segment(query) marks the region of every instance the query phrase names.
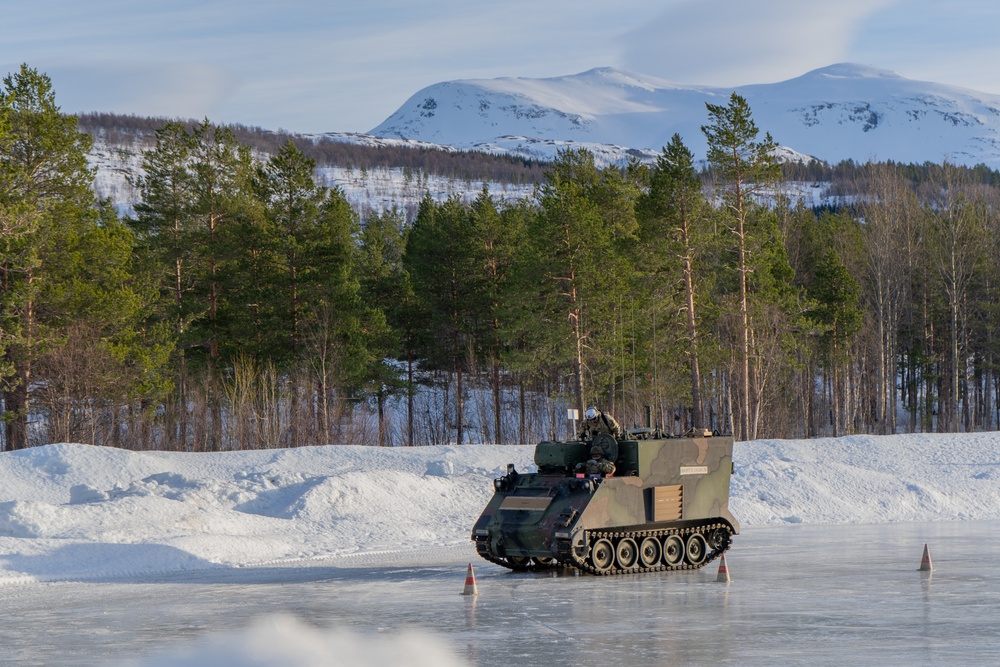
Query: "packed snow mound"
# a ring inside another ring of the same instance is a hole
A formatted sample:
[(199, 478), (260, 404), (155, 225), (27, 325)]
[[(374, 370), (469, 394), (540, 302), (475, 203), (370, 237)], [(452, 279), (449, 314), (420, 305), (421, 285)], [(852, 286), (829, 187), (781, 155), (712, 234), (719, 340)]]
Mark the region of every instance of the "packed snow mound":
[(681, 85), (649, 76), (604, 67), (574, 75), (541, 79), (511, 78), (443, 82), (421, 89), (370, 134), (378, 137), (422, 141), (464, 149), (494, 150), (537, 158), (554, 156), (558, 149), (568, 146), (599, 147), (598, 154), (617, 155), (619, 160), (656, 154), (678, 132), (697, 157), (704, 158), (707, 148), (701, 127), (709, 122), (705, 104), (725, 105), (733, 91), (747, 99), (759, 130), (768, 132), (791, 154), (809, 155), (833, 163), (848, 159), (863, 163), (874, 160), (920, 163), (927, 161), (1000, 167), (1000, 96), (954, 86), (911, 80), (888, 70), (842, 62), (783, 82), (727, 88)]
[(319, 630), (287, 615), (274, 615), (257, 619), (247, 628), (241, 631), (203, 638), (185, 649), (141, 662), (143, 667), (261, 667), (280, 665), (284, 667), (337, 667), (343, 665), (406, 665), (410, 667), (457, 667), (468, 664), (459, 658), (444, 640), (425, 632), (410, 630), (399, 635), (370, 637), (346, 630)]
[[(129, 579), (157, 573), (320, 560), (344, 564), (374, 554), (392, 554), (402, 560), (422, 549), (442, 549), (471, 554), (469, 530), (493, 493), (492, 482), (511, 462), (522, 472), (534, 470), (532, 445), (480, 445), (385, 448), (333, 446), (261, 451), (212, 453), (135, 452), (76, 444), (56, 444), (21, 451), (0, 453), (0, 584), (37, 581)], [(861, 436), (811, 440), (763, 440), (735, 444), (730, 508), (744, 528), (789, 523), (872, 523), (910, 521), (1000, 519), (1000, 433), (939, 435)]]

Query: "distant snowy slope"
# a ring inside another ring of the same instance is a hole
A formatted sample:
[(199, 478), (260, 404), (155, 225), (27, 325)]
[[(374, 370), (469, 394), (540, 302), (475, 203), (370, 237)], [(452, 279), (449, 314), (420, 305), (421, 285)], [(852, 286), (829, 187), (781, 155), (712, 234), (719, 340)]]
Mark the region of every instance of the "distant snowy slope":
[[(492, 482), (511, 461), (520, 471), (532, 471), (533, 446), (477, 445), (392, 448), (333, 446), (264, 451), (209, 453), (134, 452), (78, 444), (59, 444), (0, 454), (0, 585), (35, 581), (116, 580), (156, 573), (325, 559), (344, 566), (352, 563), (407, 562), (431, 551), (472, 556), (468, 532), (492, 494)], [(835, 439), (758, 441), (735, 444), (731, 510), (745, 528), (788, 523), (876, 523), (906, 521), (1000, 519), (1000, 433), (963, 435), (855, 436)]]
[[(534, 183), (508, 183), (486, 180), (475, 180), (424, 173), (414, 176), (413, 170), (402, 166), (361, 169), (347, 167), (319, 166), (314, 173), (316, 184), (331, 188), (338, 188), (356, 212), (364, 217), (396, 208), (405, 213), (414, 212), (425, 195), (430, 194), (437, 202), (455, 197), (464, 202), (470, 202), (480, 195), (483, 185), (487, 185), (492, 196), (499, 200), (508, 201), (531, 197)], [(141, 193), (135, 182), (142, 173), (143, 152), (153, 147), (140, 141), (114, 143), (98, 137), (89, 155), (89, 164), (95, 171), (94, 190), (99, 199), (109, 198), (122, 215), (135, 216), (135, 205), (141, 200)], [(444, 148), (422, 143), (380, 139), (366, 135), (329, 133), (328, 138), (373, 147), (405, 144), (416, 148)], [(258, 154), (258, 159), (267, 160), (270, 155)]]
[[(708, 122), (705, 103), (726, 104), (733, 89), (678, 85), (653, 77), (602, 67), (575, 75), (541, 79), (509, 78), (444, 82), (422, 89), (369, 134), (381, 137), (425, 141), (467, 149), (475, 148), (549, 157), (566, 142), (592, 147), (615, 147), (619, 157), (656, 152), (678, 132), (697, 155), (703, 156), (706, 148), (700, 127)], [(834, 162), (849, 158), (859, 162), (890, 159), (903, 162), (950, 161), (970, 165), (981, 163), (1000, 168), (1000, 96), (946, 85), (911, 80), (885, 70), (851, 64), (837, 64), (784, 82), (746, 86), (734, 89), (748, 100), (759, 128), (770, 132), (778, 143), (803, 154)]]

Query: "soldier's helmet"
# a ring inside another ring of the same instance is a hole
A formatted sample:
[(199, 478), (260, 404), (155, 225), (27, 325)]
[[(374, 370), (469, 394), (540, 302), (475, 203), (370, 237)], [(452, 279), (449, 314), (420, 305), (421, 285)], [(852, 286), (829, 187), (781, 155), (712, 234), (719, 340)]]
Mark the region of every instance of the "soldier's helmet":
[(591, 449), (591, 454), (592, 458), (599, 458), (603, 457), (604, 453), (603, 448), (599, 445), (594, 445)]
[(587, 419), (594, 419), (598, 416), (598, 412), (595, 406), (589, 406), (586, 411), (585, 415)]

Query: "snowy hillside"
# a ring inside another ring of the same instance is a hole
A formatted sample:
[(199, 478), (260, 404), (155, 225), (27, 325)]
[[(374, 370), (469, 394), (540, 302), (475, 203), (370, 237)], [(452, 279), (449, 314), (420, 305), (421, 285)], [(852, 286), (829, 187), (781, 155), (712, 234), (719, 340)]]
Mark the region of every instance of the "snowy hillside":
[[(127, 451), (76, 444), (57, 444), (0, 455), (0, 585), (44, 581), (129, 579), (155, 573), (315, 561), (345, 565), (389, 561), (400, 563), (441, 550), (475, 559), (469, 538), (472, 524), (492, 494), (492, 481), (512, 461), (520, 471), (532, 471), (533, 447), (480, 445), (391, 448), (332, 446), (283, 450), (201, 454)], [(792, 523), (868, 523), (1000, 519), (1000, 474), (996, 456), (1000, 433), (962, 435), (858, 436), (832, 439), (736, 443), (731, 509), (744, 529)]]
[[(428, 193), (438, 202), (454, 197), (464, 202), (472, 202), (481, 192), (485, 183), (491, 195), (499, 201), (510, 201), (530, 197), (535, 189), (532, 184), (517, 185), (492, 181), (456, 179), (432, 174), (415, 174), (403, 167), (360, 170), (342, 167), (322, 166), (317, 168), (314, 177), (316, 183), (327, 188), (339, 188), (354, 210), (364, 217), (396, 208), (412, 217), (423, 196)], [(142, 173), (143, 152), (152, 148), (152, 142), (141, 137), (127, 144), (108, 142), (100, 138), (96, 140), (89, 156), (89, 164), (95, 171), (94, 191), (99, 199), (109, 198), (121, 214), (131, 216), (140, 198), (139, 189), (133, 184)], [(338, 140), (372, 146), (405, 144), (418, 148), (427, 146), (419, 143), (379, 139), (365, 135), (333, 133), (327, 136)], [(259, 154), (258, 159), (267, 160), (269, 155)]]
[[(429, 142), (461, 148), (508, 152), (529, 157), (549, 157), (567, 143), (586, 146), (600, 155), (646, 157), (659, 151), (676, 131), (697, 155), (704, 156), (706, 146), (700, 127), (708, 122), (705, 103), (726, 105), (732, 89), (676, 85), (658, 78), (600, 67), (577, 75), (540, 79), (510, 78), (453, 81), (436, 84), (420, 90), (389, 118), (371, 131), (371, 135)], [(781, 146), (828, 162), (884, 160), (913, 163), (950, 161), (960, 164), (1000, 167), (1000, 97), (948, 85), (910, 80), (883, 69), (839, 63), (784, 82), (739, 87), (734, 90), (748, 100), (759, 128), (770, 133)]]

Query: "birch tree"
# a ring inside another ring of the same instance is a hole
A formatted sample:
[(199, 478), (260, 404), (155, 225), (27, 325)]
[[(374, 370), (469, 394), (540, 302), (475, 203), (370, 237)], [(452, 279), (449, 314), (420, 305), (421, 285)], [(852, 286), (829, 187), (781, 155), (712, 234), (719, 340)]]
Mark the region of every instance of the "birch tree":
[(895, 362), (898, 352), (898, 329), (904, 305), (909, 293), (909, 276), (914, 274), (916, 253), (920, 241), (919, 228), (920, 211), (915, 196), (892, 165), (870, 165), (866, 171), (867, 193), (862, 209), (864, 221), (867, 278), (866, 291), (876, 329), (876, 380), (873, 411), (876, 431), (881, 434), (894, 433), (896, 428)]

